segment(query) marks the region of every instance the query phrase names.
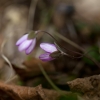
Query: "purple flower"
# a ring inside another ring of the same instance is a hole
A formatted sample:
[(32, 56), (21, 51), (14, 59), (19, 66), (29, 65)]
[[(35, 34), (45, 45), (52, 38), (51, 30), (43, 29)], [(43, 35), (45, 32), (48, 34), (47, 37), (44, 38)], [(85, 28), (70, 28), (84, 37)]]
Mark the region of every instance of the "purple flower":
[(49, 55), (52, 53), (56, 51), (57, 51), (57, 49), (55, 45), (53, 44), (45, 43), (41, 43), (40, 46), (42, 49), (46, 51), (46, 53), (40, 55), (39, 58), (43, 61), (50, 61), (54, 59), (56, 58), (53, 58)]
[(31, 53), (35, 46), (36, 42), (36, 38), (28, 40), (28, 34), (27, 34), (23, 36), (16, 42), (17, 47), (18, 45), (18, 50), (21, 51), (25, 50), (26, 54), (27, 54)]

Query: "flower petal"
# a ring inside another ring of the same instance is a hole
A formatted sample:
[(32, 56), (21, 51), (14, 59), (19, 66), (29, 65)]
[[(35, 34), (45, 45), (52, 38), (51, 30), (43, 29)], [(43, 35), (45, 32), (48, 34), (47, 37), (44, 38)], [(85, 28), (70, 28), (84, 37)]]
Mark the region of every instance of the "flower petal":
[(52, 53), (52, 52), (57, 51), (57, 49), (55, 45), (53, 44), (46, 43), (42, 43), (41, 42), (40, 47), (47, 52)]
[(27, 40), (28, 34), (27, 34), (23, 36), (16, 42), (16, 44), (17, 46), (21, 44), (23, 41)]
[(33, 40), (29, 47), (25, 50), (26, 54), (32, 53), (30, 52), (34, 49), (36, 42), (36, 38), (34, 39)]
[(19, 51), (23, 51), (23, 50), (27, 49), (32, 42), (32, 40), (27, 40), (23, 42), (19, 45), (19, 48), (18, 46)]
[(43, 61), (50, 61), (54, 59), (55, 58), (53, 58), (49, 56), (51, 54), (49, 53), (44, 53), (46, 54), (42, 54), (39, 56), (39, 60), (40, 59)]

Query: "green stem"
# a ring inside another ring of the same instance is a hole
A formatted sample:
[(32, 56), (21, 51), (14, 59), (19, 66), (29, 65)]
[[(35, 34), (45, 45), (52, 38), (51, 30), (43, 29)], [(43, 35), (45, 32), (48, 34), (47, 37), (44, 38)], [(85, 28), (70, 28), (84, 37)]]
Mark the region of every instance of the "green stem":
[(40, 63), (38, 65), (40, 69), (42, 72), (42, 73), (46, 79), (54, 89), (58, 91), (58, 92), (63, 95), (65, 94), (61, 91), (63, 90), (61, 90), (54, 84), (45, 71)]

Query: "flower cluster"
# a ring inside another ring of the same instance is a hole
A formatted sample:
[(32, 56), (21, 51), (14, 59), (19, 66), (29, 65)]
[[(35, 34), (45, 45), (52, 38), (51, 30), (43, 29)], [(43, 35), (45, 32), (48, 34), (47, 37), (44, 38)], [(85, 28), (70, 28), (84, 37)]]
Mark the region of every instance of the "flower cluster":
[[(36, 44), (36, 38), (32, 39), (28, 39), (28, 34), (27, 34), (23, 36), (16, 42), (17, 47), (18, 45), (18, 50), (21, 51), (25, 51), (26, 54), (28, 54), (32, 52)], [(46, 53), (40, 55), (39, 58), (43, 61), (50, 61), (56, 59), (54, 57), (50, 56), (53, 52), (58, 51), (55, 45), (56, 44), (45, 43), (41, 43), (40, 46), (45, 52), (46, 50)]]
[[(47, 34), (54, 39), (55, 43), (56, 44), (45, 43), (41, 43), (40, 46), (45, 52), (45, 53), (40, 55), (39, 58), (43, 61), (49, 61), (54, 60), (54, 59), (62, 56), (63, 55), (75, 58), (79, 58), (83, 57), (83, 55), (79, 53), (75, 52), (75, 53), (82, 55), (78, 57), (76, 57), (72, 56), (63, 51), (62, 47), (63, 48), (65, 49), (68, 50), (60, 45), (60, 48), (59, 45), (58, 46), (56, 42), (58, 41), (51, 35), (51, 34), (45, 31), (37, 30), (39, 31), (31, 31), (27, 34), (26, 34), (19, 39), (16, 43), (16, 44), (18, 47), (19, 51), (25, 51), (26, 54), (30, 54), (34, 48), (36, 44), (36, 37), (39, 35), (37, 34), (42, 32)], [(74, 52), (75, 51), (72, 51), (70, 52)]]

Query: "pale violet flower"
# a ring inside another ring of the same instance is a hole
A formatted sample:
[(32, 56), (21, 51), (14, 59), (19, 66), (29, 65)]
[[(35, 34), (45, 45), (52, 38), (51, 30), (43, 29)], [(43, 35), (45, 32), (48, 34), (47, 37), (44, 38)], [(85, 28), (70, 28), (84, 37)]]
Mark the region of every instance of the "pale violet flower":
[(26, 34), (20, 38), (16, 43), (17, 47), (18, 45), (18, 50), (21, 51), (25, 51), (26, 55), (27, 54), (31, 53), (35, 46), (36, 42), (36, 38), (32, 39), (28, 39), (28, 34)]
[(46, 51), (46, 53), (40, 55), (39, 58), (43, 61), (50, 61), (54, 59), (56, 58), (54, 58), (49, 55), (56, 51), (58, 51), (55, 45), (54, 44), (46, 43), (41, 43), (40, 46), (42, 49)]

